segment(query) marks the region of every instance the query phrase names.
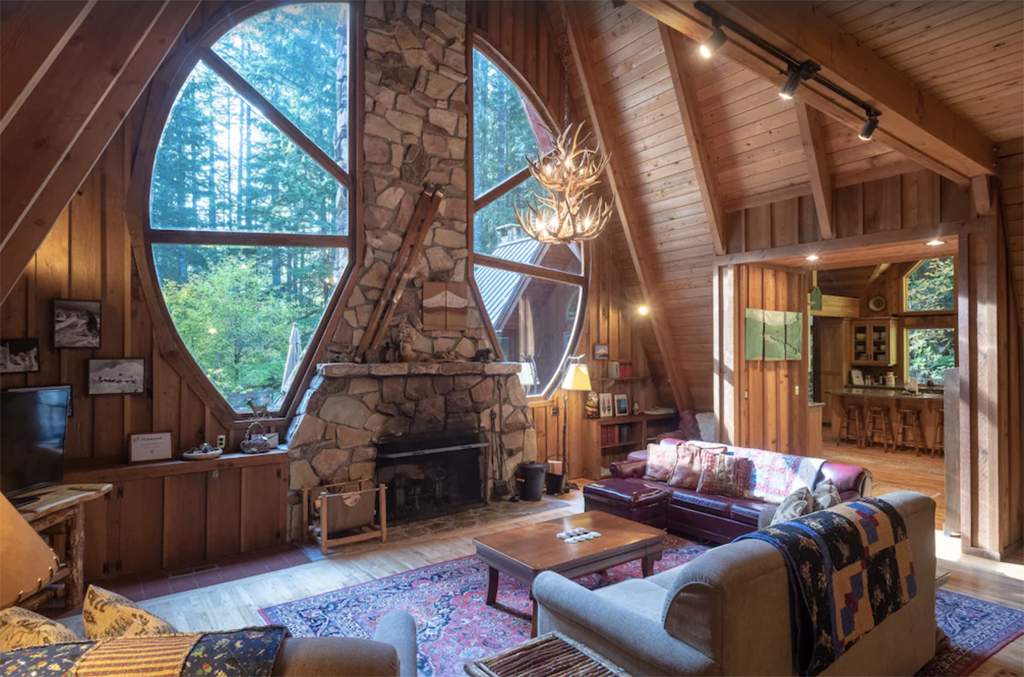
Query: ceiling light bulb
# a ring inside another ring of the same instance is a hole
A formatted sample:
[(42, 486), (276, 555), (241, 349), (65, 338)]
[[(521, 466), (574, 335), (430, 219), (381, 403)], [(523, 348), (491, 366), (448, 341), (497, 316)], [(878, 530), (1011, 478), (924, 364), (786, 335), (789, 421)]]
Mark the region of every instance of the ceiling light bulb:
[(545, 170), (544, 169), (546, 175), (551, 175), (553, 171), (553, 167), (549, 164), (550, 165), (546, 165)]
[(699, 50), (700, 55), (706, 59), (711, 58), (718, 49), (727, 41), (727, 37), (720, 27), (716, 26), (706, 42), (701, 44)]
[(945, 244), (945, 241), (936, 238), (926, 242), (926, 246), (939, 246)]
[(638, 307), (638, 313), (645, 316), (648, 315), (649, 311), (648, 307), (646, 305), (642, 305)]
[(792, 99), (803, 78), (802, 70), (791, 67), (788, 72), (787, 80), (779, 92), (779, 96), (784, 99), (788, 100)]
[(878, 118), (875, 114), (868, 117), (863, 126), (862, 129), (858, 135), (858, 138), (864, 141), (871, 140), (872, 136), (878, 125)]
[(208, 329), (208, 333), (212, 335), (219, 333), (215, 327), (211, 327)]
[(807, 262), (808, 261), (818, 261), (820, 258), (820, 256), (816, 254), (811, 254), (806, 257)]

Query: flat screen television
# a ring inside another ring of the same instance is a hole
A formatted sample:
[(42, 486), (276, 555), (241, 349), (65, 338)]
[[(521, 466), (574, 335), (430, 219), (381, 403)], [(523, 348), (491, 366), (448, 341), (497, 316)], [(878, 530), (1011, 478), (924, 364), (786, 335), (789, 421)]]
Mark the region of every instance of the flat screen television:
[(65, 443), (69, 405), (71, 394), (70, 386), (9, 389), (0, 393), (0, 492), (11, 498), (28, 491), (61, 482), (63, 478)]

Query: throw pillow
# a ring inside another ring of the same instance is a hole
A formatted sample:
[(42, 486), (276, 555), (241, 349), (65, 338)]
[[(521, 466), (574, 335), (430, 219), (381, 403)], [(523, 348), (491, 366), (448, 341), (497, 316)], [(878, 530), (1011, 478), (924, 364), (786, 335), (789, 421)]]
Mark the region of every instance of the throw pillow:
[(827, 479), (818, 484), (812, 493), (815, 505), (814, 510), (823, 510), (831, 508), (841, 504), (842, 500), (839, 492), (831, 479)]
[(23, 608), (11, 607), (0, 612), (0, 652), (7, 652), (29, 647), (85, 641), (82, 638), (60, 623)]
[(805, 487), (800, 487), (787, 496), (778, 507), (771, 521), (771, 525), (775, 525), (779, 523), (788, 521), (807, 514), (814, 512), (814, 499), (809, 490)]
[(91, 585), (86, 594), (82, 612), (83, 626), (87, 637), (92, 640), (117, 637), (145, 637), (177, 633), (175, 628), (158, 617), (140, 608), (130, 600), (113, 592)]
[(670, 478), (678, 460), (678, 444), (674, 442), (664, 442), (657, 444), (648, 444), (648, 452), (647, 463), (644, 477), (650, 481), (667, 482)]
[(696, 490), (702, 471), (703, 458), (705, 454), (713, 454), (724, 453), (726, 449), (724, 446), (711, 447), (693, 443), (688, 443), (680, 447), (678, 454), (678, 459), (674, 470), (668, 482), (671, 486), (692, 490)]
[(696, 491), (700, 493), (739, 498), (746, 497), (750, 484), (753, 466), (752, 462), (747, 458), (721, 453), (704, 453), (703, 457), (701, 474)]

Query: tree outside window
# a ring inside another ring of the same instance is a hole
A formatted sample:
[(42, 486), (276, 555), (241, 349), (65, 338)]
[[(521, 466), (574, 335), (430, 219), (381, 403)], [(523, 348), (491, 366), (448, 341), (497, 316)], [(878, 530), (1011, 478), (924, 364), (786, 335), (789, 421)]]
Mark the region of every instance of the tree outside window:
[[(910, 270), (904, 278), (905, 290), (905, 310), (910, 317), (904, 319), (905, 326), (906, 356), (906, 379), (915, 378), (922, 383), (929, 381), (939, 384), (943, 384), (945, 370), (956, 366), (957, 337), (952, 312), (956, 307), (955, 262), (952, 256), (921, 261)], [(921, 318), (913, 318), (913, 313), (940, 314), (932, 320), (924, 319), (932, 326), (921, 326)]]
[(950, 328), (926, 328), (924, 329), (907, 329), (908, 378), (916, 377), (919, 383), (925, 383), (930, 380), (937, 384), (943, 384), (945, 370), (956, 367), (956, 331)]

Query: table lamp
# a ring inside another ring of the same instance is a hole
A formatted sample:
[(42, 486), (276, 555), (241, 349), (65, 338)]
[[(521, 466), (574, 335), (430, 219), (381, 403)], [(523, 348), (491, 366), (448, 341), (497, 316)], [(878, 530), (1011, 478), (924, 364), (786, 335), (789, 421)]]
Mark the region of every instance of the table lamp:
[(589, 392), (592, 388), (587, 365), (580, 364), (579, 361), (583, 356), (570, 357), (561, 386), (562, 392), (562, 454), (561, 458), (562, 470), (562, 489), (561, 493), (565, 493), (568, 489), (565, 484), (565, 477), (568, 472), (567, 448), (567, 402), (568, 398), (567, 391), (584, 391)]
[(41, 590), (52, 581), (59, 568), (58, 558), (52, 550), (4, 496), (0, 495), (0, 541), (3, 547), (0, 556), (0, 608), (6, 608), (22, 602)]

